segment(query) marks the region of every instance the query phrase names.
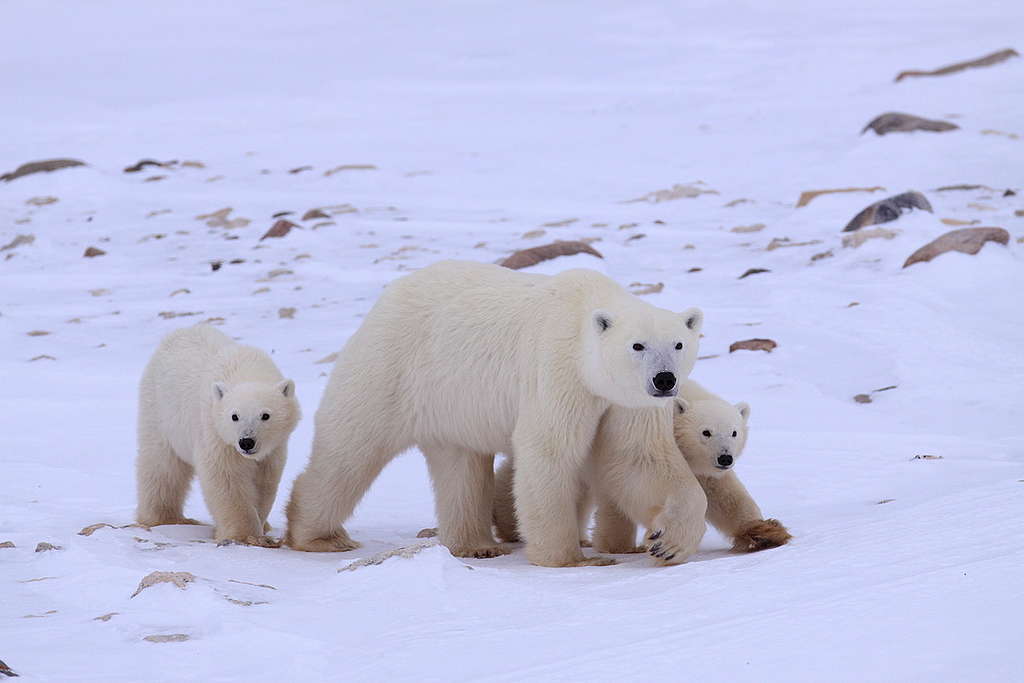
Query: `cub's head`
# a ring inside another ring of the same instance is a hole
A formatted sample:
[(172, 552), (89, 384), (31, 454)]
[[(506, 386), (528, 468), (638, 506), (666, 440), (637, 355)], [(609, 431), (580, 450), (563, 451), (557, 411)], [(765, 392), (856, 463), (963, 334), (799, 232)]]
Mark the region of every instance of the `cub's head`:
[(260, 460), (286, 442), (300, 418), (300, 411), (295, 395), (294, 381), (286, 379), (279, 382), (246, 382), (233, 385), (217, 382), (213, 384), (213, 408), (217, 433), (225, 444), (232, 446), (243, 457), (255, 460)]
[(733, 405), (723, 400), (713, 399), (688, 401), (678, 398), (675, 403), (674, 428), (676, 442), (695, 475), (720, 476), (733, 467), (744, 449), (747, 438), (750, 406), (743, 402)]
[(585, 380), (591, 392), (615, 404), (632, 408), (655, 407), (677, 395), (679, 384), (687, 378), (695, 363), (703, 315), (699, 308), (691, 308), (677, 314), (630, 298), (616, 306), (592, 311), (584, 322), (582, 369)]

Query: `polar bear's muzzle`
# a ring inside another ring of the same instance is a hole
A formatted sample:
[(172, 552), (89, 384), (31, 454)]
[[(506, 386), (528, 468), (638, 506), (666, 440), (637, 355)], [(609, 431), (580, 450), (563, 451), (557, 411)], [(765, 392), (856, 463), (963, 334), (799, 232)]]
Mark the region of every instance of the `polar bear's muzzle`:
[(236, 445), (238, 452), (245, 457), (254, 456), (258, 450), (258, 442), (254, 439), (249, 437), (245, 437), (239, 439)]
[(727, 470), (731, 468), (734, 463), (734, 459), (732, 455), (728, 453), (723, 453), (718, 456), (716, 465), (717, 469), (723, 470)]

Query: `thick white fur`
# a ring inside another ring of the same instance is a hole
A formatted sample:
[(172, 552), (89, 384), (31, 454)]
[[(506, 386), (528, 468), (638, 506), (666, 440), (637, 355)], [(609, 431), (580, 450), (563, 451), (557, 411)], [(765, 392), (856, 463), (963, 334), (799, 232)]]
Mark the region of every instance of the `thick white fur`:
[[(265, 534), (268, 520), (286, 458), (287, 441), (301, 416), (292, 381), (285, 379), (269, 356), (256, 348), (240, 345), (211, 326), (201, 325), (171, 332), (162, 341), (144, 371), (139, 395), (137, 476), (138, 492), (137, 522), (147, 525), (198, 523), (183, 517), (183, 505), (194, 473), (198, 475), (203, 495), (215, 522), (215, 538), (259, 545), (275, 545)], [(250, 453), (243, 453), (238, 443), (241, 438), (253, 438), (255, 446)]]
[(306, 470), (296, 480), (289, 505), (287, 544), (304, 551), (342, 551), (356, 546), (341, 526), (384, 466), (398, 453), (417, 444), (426, 456), (435, 491), (440, 540), (458, 555), (492, 555), (504, 552), (492, 536), (493, 453), (516, 453), (515, 503), (529, 561), (545, 567), (611, 563), (605, 558), (585, 558), (580, 549), (576, 518), (584, 468), (599, 421), (611, 405), (661, 407), (670, 416), (671, 399), (653, 396), (652, 376), (670, 370), (681, 382), (693, 366), (703, 316), (696, 308), (678, 314), (648, 305), (594, 270), (572, 270), (553, 276), (519, 273), (495, 265), (450, 261), (434, 265), (391, 283), (339, 355), (317, 414), (312, 455)]
[[(668, 564), (679, 564), (694, 554), (705, 531), (704, 516), (717, 528), (731, 536), (751, 522), (761, 521), (760, 510), (732, 472), (717, 468), (717, 457), (727, 451), (738, 460), (746, 443), (749, 408), (745, 403), (732, 405), (688, 379), (680, 388), (680, 397), (668, 408), (636, 409), (613, 407), (602, 418), (594, 444), (587, 488), (598, 507), (592, 545), (600, 552), (619, 553), (642, 552), (645, 548), (636, 544), (636, 525), (645, 526), (656, 538), (646, 545), (656, 547), (655, 557)], [(507, 458), (496, 474), (495, 524), (501, 541), (515, 541), (517, 534), (512, 498), (513, 458)], [(579, 515), (579, 535), (584, 539), (592, 506), (583, 503)], [(705, 429), (713, 434), (710, 438), (703, 436)]]

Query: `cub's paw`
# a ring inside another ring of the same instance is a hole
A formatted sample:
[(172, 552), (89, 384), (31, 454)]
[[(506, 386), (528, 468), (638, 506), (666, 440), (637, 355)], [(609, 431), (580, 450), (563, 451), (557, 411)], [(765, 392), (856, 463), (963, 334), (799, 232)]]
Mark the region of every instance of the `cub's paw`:
[(265, 535), (259, 536), (251, 536), (223, 539), (217, 542), (218, 547), (233, 545), (244, 545), (268, 548), (279, 548), (283, 545), (281, 539), (273, 538)]
[(784, 545), (793, 537), (777, 519), (768, 519), (766, 520), (758, 520), (749, 523), (740, 528), (734, 539), (733, 550), (739, 552), (755, 552)]
[(457, 545), (447, 546), (451, 555), (459, 557), (485, 559), (502, 556), (510, 553), (510, 550), (502, 544), (490, 544), (477, 546)]

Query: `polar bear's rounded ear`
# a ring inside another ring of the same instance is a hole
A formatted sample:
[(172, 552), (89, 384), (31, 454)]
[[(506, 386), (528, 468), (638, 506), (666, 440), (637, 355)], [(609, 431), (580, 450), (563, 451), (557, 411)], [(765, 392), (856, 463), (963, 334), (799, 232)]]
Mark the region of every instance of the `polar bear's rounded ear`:
[(289, 379), (284, 379), (276, 385), (276, 389), (281, 392), (282, 395), (289, 398), (294, 396), (295, 386), (293, 380)]
[(212, 386), (213, 390), (213, 395), (216, 400), (222, 399), (227, 390), (227, 388), (223, 382), (214, 382)]
[(684, 414), (690, 410), (690, 405), (686, 400), (681, 398), (677, 398), (675, 402), (677, 414)]
[(592, 317), (593, 322), (598, 332), (603, 332), (612, 326), (612, 317), (607, 311), (601, 310), (597, 310), (593, 312)]
[(698, 307), (691, 307), (681, 313), (685, 321), (686, 327), (690, 330), (699, 333), (702, 327), (703, 321), (703, 313)]
[(739, 412), (745, 423), (748, 419), (750, 414), (750, 406), (745, 402), (740, 402), (734, 405)]

